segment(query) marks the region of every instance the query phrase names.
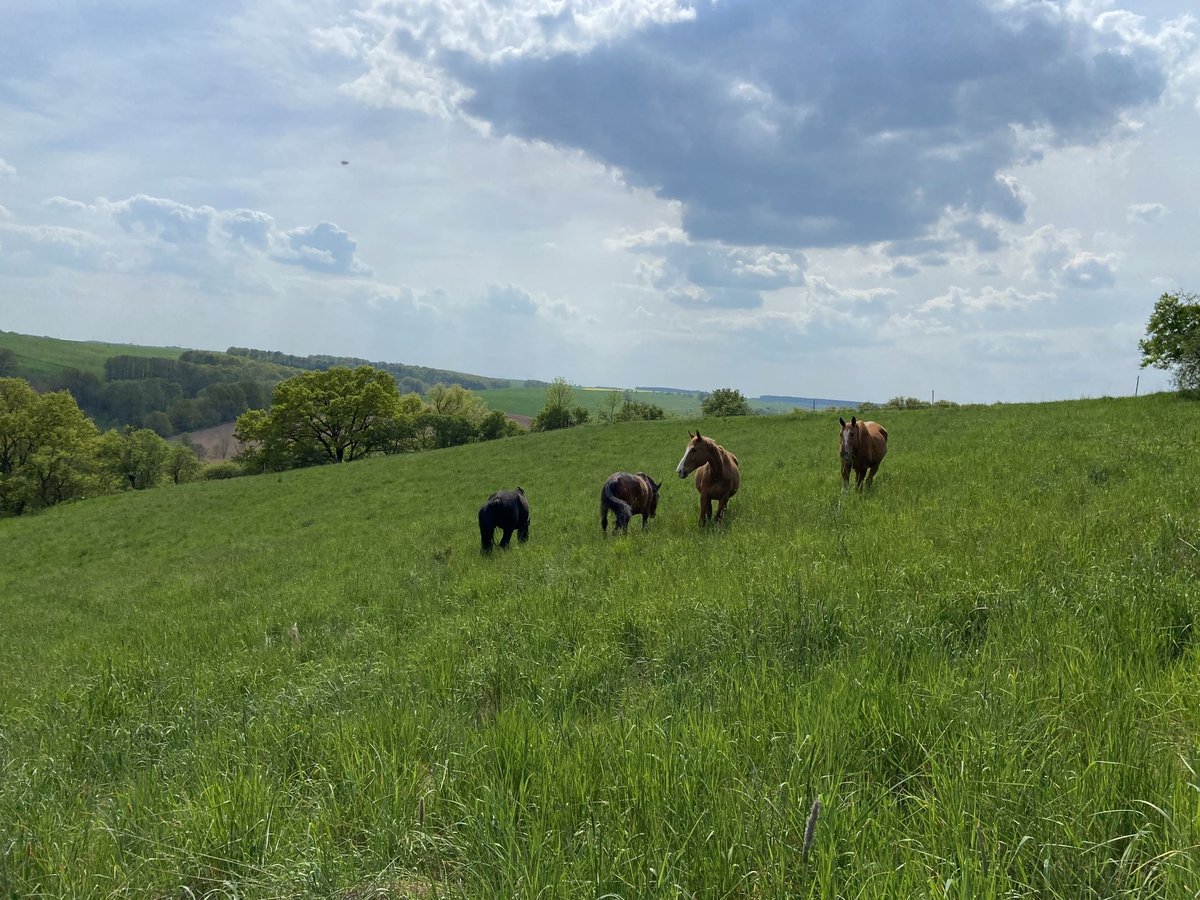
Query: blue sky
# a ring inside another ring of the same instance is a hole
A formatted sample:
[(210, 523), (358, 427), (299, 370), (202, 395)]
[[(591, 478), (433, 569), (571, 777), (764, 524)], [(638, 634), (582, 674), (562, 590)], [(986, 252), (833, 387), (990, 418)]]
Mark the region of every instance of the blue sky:
[(753, 0), (433, 0), (63, 3), (6, 8), (6, 32), (22, 36), (0, 56), (0, 329), (60, 337), (221, 349), (233, 345), (421, 364), (486, 374), (622, 386), (657, 385), (876, 400), (902, 395), (980, 402), (1067, 399), (1166, 388), (1166, 374), (1138, 368), (1137, 344), (1156, 298), (1165, 290), (1200, 290), (1200, 181), (1194, 160), (1200, 140), (1200, 27), (1183, 2), (928, 0), (842, 4)]

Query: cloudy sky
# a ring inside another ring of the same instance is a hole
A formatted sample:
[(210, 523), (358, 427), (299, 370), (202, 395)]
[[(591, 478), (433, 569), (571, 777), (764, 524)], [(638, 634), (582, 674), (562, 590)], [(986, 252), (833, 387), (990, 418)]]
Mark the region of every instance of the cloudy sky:
[(454, 368), (481, 374), (622, 386), (653, 385), (872, 400), (904, 395), (974, 402), (1068, 399), (1167, 388), (1166, 374), (1138, 368), (1137, 343), (1163, 290), (1200, 290), (1200, 27), (1183, 0), (1039, 0), (821, 0), (250, 0), (0, 3), (9, 39), (0, 58), (0, 329), (67, 338), (222, 349), (235, 345)]

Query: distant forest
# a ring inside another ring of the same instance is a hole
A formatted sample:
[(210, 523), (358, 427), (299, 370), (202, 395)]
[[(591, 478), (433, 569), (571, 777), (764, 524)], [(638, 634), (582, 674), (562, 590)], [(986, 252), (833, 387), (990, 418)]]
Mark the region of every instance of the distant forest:
[(487, 377), (440, 369), (386, 362), (372, 361), (358, 358), (317, 355), (300, 357), (279, 352), (236, 347), (232, 347), (226, 352), (230, 355), (305, 370), (325, 370), (340, 366), (350, 368), (368, 365), (392, 374), (402, 391), (423, 394), (432, 386), (439, 383), (448, 385), (457, 384), (469, 390), (508, 388), (511, 384), (509, 379)]
[(83, 368), (65, 368), (52, 376), (37, 379), (41, 388), (70, 391), (80, 408), (103, 429), (127, 425), (151, 429), (163, 437), (197, 431), (234, 420), (246, 410), (270, 408), (275, 385), (304, 371), (325, 370), (340, 366), (354, 368), (368, 364), (394, 376), (402, 392), (424, 395), (436, 384), (457, 384), (472, 390), (510, 386), (509, 380), (477, 376), (446, 370), (325, 355), (297, 356), (274, 351), (232, 347), (227, 352), (188, 350), (173, 358), (117, 354), (104, 360), (102, 376)]

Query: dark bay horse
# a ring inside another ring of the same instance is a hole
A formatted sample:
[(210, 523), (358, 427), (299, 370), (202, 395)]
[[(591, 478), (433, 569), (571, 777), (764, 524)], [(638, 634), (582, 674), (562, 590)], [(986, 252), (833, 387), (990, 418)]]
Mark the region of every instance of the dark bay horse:
[(482, 552), (489, 553), (492, 549), (495, 528), (504, 530), (499, 546), (507, 549), (514, 530), (517, 534), (520, 543), (528, 541), (530, 516), (528, 503), (522, 488), (518, 487), (515, 491), (503, 490), (493, 493), (479, 510), (478, 517), (481, 538)]
[(608, 514), (610, 510), (616, 515), (616, 525), (614, 531), (626, 531), (631, 517), (638, 514), (642, 515), (642, 528), (646, 528), (647, 520), (655, 516), (661, 483), (656, 483), (645, 473), (632, 474), (625, 472), (616, 472), (608, 478), (602, 488), (600, 498), (600, 511), (602, 530), (607, 534)]
[(704, 438), (698, 430), (693, 437), (689, 431), (690, 440), (676, 469), (677, 474), (682, 479), (695, 470), (695, 485), (700, 495), (700, 524), (703, 525), (712, 518), (712, 500), (718, 501), (716, 522), (720, 522), (729, 499), (736, 493), (740, 485), (739, 463), (736, 456), (723, 448), (710, 438)]
[(887, 451), (888, 432), (875, 421), (859, 421), (853, 415), (850, 423), (839, 417), (841, 427), (840, 444), (841, 470), (844, 491), (849, 491), (849, 476), (852, 468), (856, 474), (856, 490), (861, 491), (865, 475), (867, 488), (871, 487), (874, 477)]

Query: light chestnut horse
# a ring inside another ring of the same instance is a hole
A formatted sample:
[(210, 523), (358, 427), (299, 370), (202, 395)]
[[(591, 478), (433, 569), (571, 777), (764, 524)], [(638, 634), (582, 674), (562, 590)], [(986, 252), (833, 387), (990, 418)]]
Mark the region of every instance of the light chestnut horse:
[(859, 421), (853, 415), (850, 424), (840, 417), (841, 432), (840, 439), (841, 472), (843, 483), (843, 491), (849, 491), (849, 476), (852, 468), (856, 474), (856, 490), (862, 491), (865, 476), (867, 488), (871, 487), (874, 477), (887, 451), (888, 432), (875, 421)]
[(694, 471), (696, 488), (700, 494), (700, 526), (712, 519), (712, 501), (717, 500), (716, 522), (720, 522), (729, 500), (737, 491), (740, 485), (739, 463), (736, 456), (723, 448), (710, 438), (704, 438), (698, 430), (693, 437), (689, 430), (690, 440), (675, 471), (681, 479)]

